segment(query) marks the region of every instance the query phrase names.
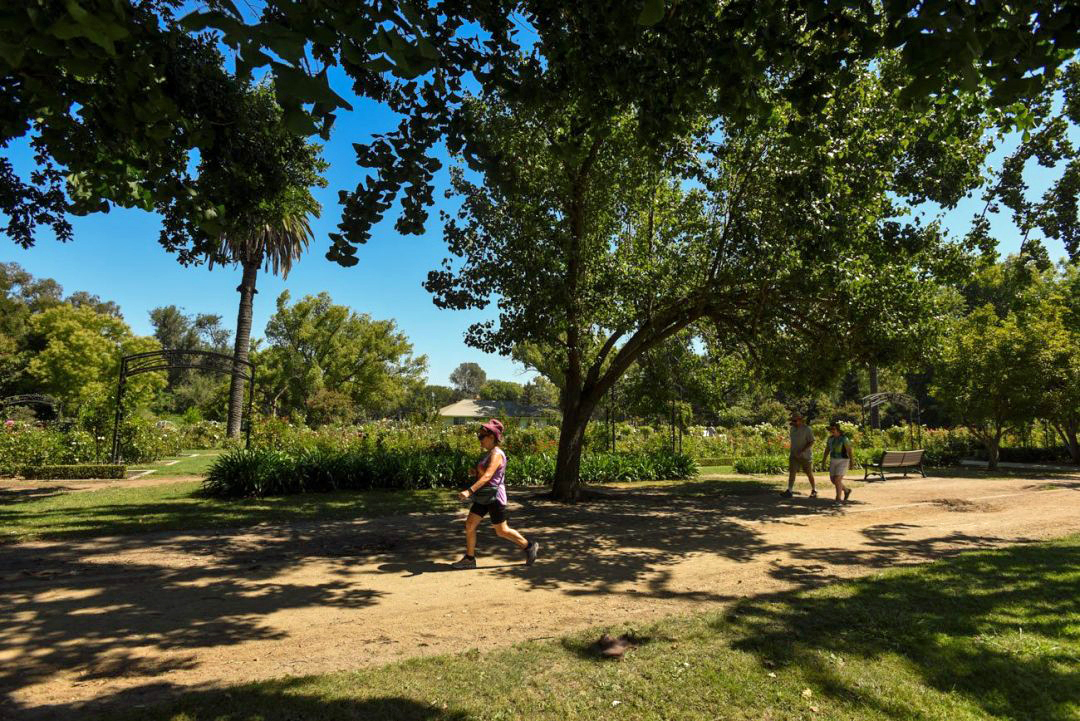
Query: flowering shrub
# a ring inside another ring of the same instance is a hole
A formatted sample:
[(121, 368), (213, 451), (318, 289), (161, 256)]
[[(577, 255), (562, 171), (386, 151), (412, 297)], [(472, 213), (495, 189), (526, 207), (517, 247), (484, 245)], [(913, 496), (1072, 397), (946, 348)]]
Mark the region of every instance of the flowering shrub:
[(186, 423), (179, 428), (182, 447), (193, 449), (207, 449), (223, 447), (226, 440), (226, 424), (216, 421), (198, 420)]
[[(83, 429), (68, 429), (23, 421), (5, 422), (0, 429), (0, 475), (13, 475), (20, 466), (79, 465), (105, 462), (111, 449), (111, 438), (101, 435), (96, 436)], [(132, 418), (122, 426), (120, 436), (122, 457), (128, 462), (146, 462), (178, 454), (183, 447), (182, 438), (176, 427), (168, 423)]]

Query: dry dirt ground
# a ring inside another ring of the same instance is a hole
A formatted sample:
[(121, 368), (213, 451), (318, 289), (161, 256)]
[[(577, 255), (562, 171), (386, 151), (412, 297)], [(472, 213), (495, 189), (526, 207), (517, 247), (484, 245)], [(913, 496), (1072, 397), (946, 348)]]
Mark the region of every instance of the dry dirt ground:
[(716, 495), (706, 483), (687, 484), (688, 496), (661, 489), (638, 489), (572, 508), (523, 497), (512, 508), (511, 524), (542, 543), (541, 559), (530, 569), (485, 526), (481, 529), (478, 571), (449, 571), (461, 551), (461, 513), (269, 526), (237, 531), (174, 532), (76, 541), (25, 543), (0, 550), (0, 717), (65, 718), (83, 709), (151, 704), (174, 692), (272, 677), (327, 672), (420, 655), (466, 650), (564, 634), (583, 627), (612, 625), (707, 609), (741, 597), (816, 585), (968, 550), (1080, 532), (1080, 475), (1021, 479), (907, 479), (862, 486), (843, 509), (806, 495), (785, 501), (773, 493)]

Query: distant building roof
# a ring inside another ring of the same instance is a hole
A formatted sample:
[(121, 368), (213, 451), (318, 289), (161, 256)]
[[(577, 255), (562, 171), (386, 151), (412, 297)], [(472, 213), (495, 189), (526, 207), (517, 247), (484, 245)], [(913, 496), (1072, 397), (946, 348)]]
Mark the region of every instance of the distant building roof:
[(439, 415), (445, 417), (487, 418), (518, 418), (539, 417), (543, 416), (544, 407), (521, 404), (513, 401), (500, 401), (465, 399), (439, 409)]

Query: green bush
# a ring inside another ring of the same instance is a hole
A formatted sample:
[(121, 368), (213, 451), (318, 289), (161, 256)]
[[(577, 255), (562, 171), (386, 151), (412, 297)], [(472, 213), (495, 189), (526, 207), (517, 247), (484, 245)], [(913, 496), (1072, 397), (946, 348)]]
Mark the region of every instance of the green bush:
[(788, 473), (789, 455), (761, 455), (740, 458), (735, 459), (733, 466), (736, 473), (745, 474), (763, 474), (774, 475)]
[[(316, 449), (294, 453), (263, 448), (249, 450), (237, 449), (223, 454), (210, 469), (202, 487), (205, 494), (216, 497), (256, 497), (342, 490), (442, 488), (462, 488), (467, 482), (469, 468), (477, 462), (479, 454), (449, 450), (418, 452), (383, 448), (336, 450)], [(696, 463), (689, 456), (667, 453), (649, 454), (592, 454), (582, 457), (581, 478), (586, 483), (642, 480), (685, 479), (693, 477), (697, 471)], [(506, 475), (507, 483), (517, 485), (542, 485), (552, 482), (556, 458), (549, 454), (529, 454), (510, 457)]]
[(123, 465), (105, 464), (82, 464), (80, 465), (30, 465), (18, 467), (17, 473), (27, 480), (65, 480), (88, 479), (123, 479), (127, 468)]
[(15, 421), (0, 426), (0, 476), (14, 474), (19, 467), (26, 465), (49, 465), (90, 463), (101, 460), (107, 451), (104, 439), (97, 440), (88, 432), (81, 430), (62, 430), (55, 427), (44, 427), (29, 422)]
[(226, 438), (226, 429), (225, 424), (217, 421), (199, 420), (186, 423), (179, 428), (180, 442), (183, 448), (200, 449), (220, 448), (224, 445)]
[(139, 418), (131, 418), (124, 423), (119, 432), (120, 457), (126, 462), (148, 462), (177, 455), (184, 449), (184, 438), (176, 426), (166, 421), (155, 421)]

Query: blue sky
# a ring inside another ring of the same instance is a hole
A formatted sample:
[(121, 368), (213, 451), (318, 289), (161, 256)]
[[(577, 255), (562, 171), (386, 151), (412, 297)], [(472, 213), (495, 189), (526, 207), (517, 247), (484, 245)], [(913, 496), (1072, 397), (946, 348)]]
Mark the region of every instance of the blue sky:
[[(341, 188), (352, 188), (363, 175), (355, 163), (351, 145), (396, 124), (391, 113), (369, 101), (356, 101), (352, 113), (341, 113), (323, 153), (330, 165), (327, 188), (315, 192), (323, 207), (322, 217), (314, 222), (315, 242), (287, 280), (261, 273), (255, 304), (253, 335), (261, 336), (279, 293), (287, 288), (295, 299), (326, 290), (336, 302), (377, 318), (394, 318), (413, 344), (416, 353), (429, 356), (429, 383), (448, 384), (448, 375), (460, 362), (477, 361), (491, 378), (524, 382), (534, 375), (507, 358), (482, 353), (463, 344), (463, 333), (470, 323), (495, 316), (495, 309), (464, 312), (437, 309), (421, 285), (428, 271), (437, 267), (445, 252), (437, 209), (448, 204), (442, 195), (447, 186), (449, 158), (440, 150), (443, 167), (436, 179), (435, 206), (424, 236), (400, 236), (393, 228), (392, 215), (374, 231), (372, 240), (358, 251), (359, 265), (345, 269), (323, 258), (329, 245), (328, 234), (336, 229), (340, 211), (336, 195)], [(159, 218), (153, 214), (115, 209), (109, 213), (74, 219), (74, 240), (64, 245), (42, 232), (36, 246), (25, 251), (9, 241), (0, 243), (0, 262), (16, 261), (35, 276), (55, 278), (68, 293), (82, 289), (118, 303), (136, 334), (151, 334), (148, 312), (156, 306), (176, 304), (190, 313), (218, 313), (228, 328), (235, 327), (239, 270), (232, 268), (183, 267), (157, 244)], [(982, 203), (976, 196), (944, 216), (945, 226), (956, 235), (963, 234)], [(998, 216), (991, 221), (1003, 255), (1018, 249), (1019, 236), (1007, 217)], [(28, 174), (32, 160), (24, 142), (7, 149), (19, 173)], [(1033, 191), (1040, 193), (1057, 174), (1035, 166), (1026, 174)], [(990, 165), (996, 165), (1007, 150), (1015, 146), (1015, 138), (993, 154)], [(1047, 245), (1053, 259), (1065, 255), (1061, 244), (1052, 242)], [(335, 88), (350, 87), (337, 78)]]

